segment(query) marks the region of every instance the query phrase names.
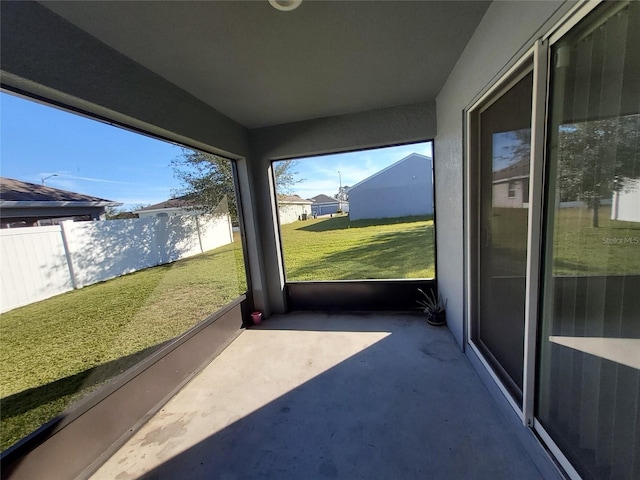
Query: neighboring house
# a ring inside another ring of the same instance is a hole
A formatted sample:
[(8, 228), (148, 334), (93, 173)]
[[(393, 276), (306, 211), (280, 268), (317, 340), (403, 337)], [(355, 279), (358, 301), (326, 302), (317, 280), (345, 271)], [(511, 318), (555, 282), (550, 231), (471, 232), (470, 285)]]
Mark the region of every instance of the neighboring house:
[(613, 193), (611, 205), (611, 219), (633, 222), (640, 222), (640, 180), (627, 180), (627, 182), (631, 182), (620, 190)]
[(297, 195), (283, 195), (278, 200), (278, 208), (279, 220), (281, 225), (287, 224), (299, 220), (305, 220), (312, 215), (311, 207), (313, 202), (310, 200), (303, 199)]
[(310, 199), (313, 203), (311, 207), (313, 215), (317, 216), (333, 214), (340, 210), (345, 213), (349, 212), (349, 202), (341, 201), (333, 197), (321, 194)]
[(10, 228), (53, 225), (65, 220), (81, 221), (104, 220), (107, 207), (114, 207), (122, 205), (122, 203), (78, 193), (4, 177), (0, 177), (0, 222), (1, 228)]
[(390, 218), (419, 215), (433, 215), (433, 193), (432, 158), (422, 155), (413, 153), (351, 187), (349, 191), (350, 220), (381, 218)]
[(528, 207), (529, 195), (529, 171), (530, 161), (528, 157), (504, 168), (493, 172), (493, 206), (500, 208), (524, 208)]
[(193, 215), (199, 213), (192, 208), (195, 206), (192, 200), (185, 196), (181, 197), (173, 198), (166, 201), (151, 205), (140, 209), (135, 212), (140, 218), (151, 217), (172, 217), (178, 215)]

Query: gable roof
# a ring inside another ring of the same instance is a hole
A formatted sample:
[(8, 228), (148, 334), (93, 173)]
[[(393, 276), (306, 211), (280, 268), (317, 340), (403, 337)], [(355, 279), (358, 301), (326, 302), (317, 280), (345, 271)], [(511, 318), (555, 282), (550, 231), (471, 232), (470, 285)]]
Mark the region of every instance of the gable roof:
[(0, 205), (7, 207), (32, 207), (39, 206), (43, 207), (52, 206), (89, 206), (96, 207), (117, 206), (122, 205), (122, 203), (88, 195), (22, 181), (5, 177), (0, 177)]
[(521, 178), (528, 178), (530, 174), (530, 159), (527, 157), (502, 169), (493, 172), (493, 183), (514, 179)]
[(328, 196), (323, 194), (320, 194), (310, 199), (315, 203), (340, 203), (338, 202), (340, 201), (333, 197)]
[(417, 157), (427, 160), (432, 161), (431, 157), (430, 157), (416, 153), (412, 153), (407, 156), (397, 161), (383, 169), (379, 171), (359, 182), (352, 186), (349, 190), (351, 190), (363, 184), (380, 175), (402, 163), (410, 159)]
[(300, 195), (295, 194), (293, 195), (284, 195), (278, 198), (278, 203), (291, 204), (311, 204), (314, 202), (311, 200), (304, 199), (299, 196)]

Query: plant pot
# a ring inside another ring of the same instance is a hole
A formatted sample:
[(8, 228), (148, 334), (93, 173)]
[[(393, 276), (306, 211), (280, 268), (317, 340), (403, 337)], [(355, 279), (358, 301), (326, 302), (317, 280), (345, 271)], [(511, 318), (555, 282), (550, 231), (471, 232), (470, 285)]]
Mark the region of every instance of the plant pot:
[(256, 311), (251, 314), (252, 321), (254, 325), (260, 324), (262, 320), (262, 312)]
[(446, 322), (446, 311), (442, 311), (442, 312), (433, 313), (427, 316), (427, 322), (431, 325), (437, 326), (441, 326), (445, 324)]

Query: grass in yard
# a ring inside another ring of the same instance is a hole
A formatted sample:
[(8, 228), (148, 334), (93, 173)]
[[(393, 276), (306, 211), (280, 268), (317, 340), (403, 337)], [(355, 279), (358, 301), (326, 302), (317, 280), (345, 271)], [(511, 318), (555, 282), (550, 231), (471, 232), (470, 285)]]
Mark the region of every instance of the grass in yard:
[(281, 232), (286, 277), (288, 281), (417, 278), (431, 278), (435, 276), (434, 248), (434, 227), (432, 217), (405, 217), (401, 218), (351, 221), (347, 215), (282, 225)]
[[(599, 214), (599, 227), (592, 227), (592, 210), (585, 208), (562, 208), (557, 211), (554, 225), (553, 266), (553, 275), (558, 276), (575, 275), (579, 276), (594, 275), (619, 275), (640, 273), (640, 223), (610, 220), (610, 207), (601, 207)], [(524, 274), (526, 261), (526, 243), (527, 209), (495, 209), (492, 223), (493, 261), (501, 274)], [(519, 232), (517, 236), (512, 235), (514, 231)]]
[(246, 290), (246, 283), (239, 238), (234, 243), (203, 254), (169, 264), (151, 268), (60, 295), (0, 315), (1, 426), (0, 448), (4, 449), (60, 413), (72, 402), (92, 389), (135, 364), (168, 340), (184, 332)]
[(555, 222), (554, 254), (554, 275), (607, 275), (640, 274), (640, 223), (611, 220), (610, 207), (601, 207), (599, 214), (599, 227), (592, 227), (592, 210), (584, 208), (572, 208), (560, 209)]

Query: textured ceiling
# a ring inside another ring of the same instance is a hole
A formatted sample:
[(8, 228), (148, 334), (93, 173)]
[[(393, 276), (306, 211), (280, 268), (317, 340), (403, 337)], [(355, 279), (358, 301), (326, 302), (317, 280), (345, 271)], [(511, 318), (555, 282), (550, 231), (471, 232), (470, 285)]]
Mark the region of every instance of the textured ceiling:
[(265, 1), (190, 2), (42, 2), (45, 6), (113, 48), (247, 127), (251, 128), (432, 100), (436, 96), (487, 8), (490, 2), (470, 1), (317, 2), (306, 0), (293, 12), (278, 12)]

